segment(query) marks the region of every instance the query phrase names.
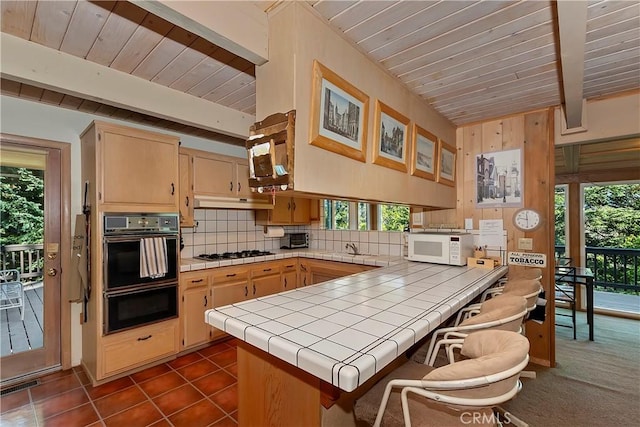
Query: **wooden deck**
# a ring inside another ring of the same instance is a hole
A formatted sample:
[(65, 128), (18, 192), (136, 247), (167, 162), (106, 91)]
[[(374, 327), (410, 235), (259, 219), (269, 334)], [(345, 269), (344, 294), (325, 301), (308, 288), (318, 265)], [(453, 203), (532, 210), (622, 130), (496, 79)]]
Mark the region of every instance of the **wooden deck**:
[(20, 308), (13, 308), (0, 311), (0, 356), (5, 356), (33, 349), (41, 348), (43, 345), (43, 328), (44, 324), (43, 301), (43, 287), (41, 286), (29, 289), (25, 289), (25, 312), (24, 321), (21, 320)]

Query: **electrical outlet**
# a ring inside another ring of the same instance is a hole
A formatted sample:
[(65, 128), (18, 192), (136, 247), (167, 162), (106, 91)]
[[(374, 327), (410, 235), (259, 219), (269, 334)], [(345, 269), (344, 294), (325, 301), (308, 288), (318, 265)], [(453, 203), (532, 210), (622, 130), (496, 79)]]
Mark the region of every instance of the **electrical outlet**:
[(531, 238), (519, 238), (518, 241), (518, 249), (521, 250), (532, 250), (533, 248), (533, 239)]

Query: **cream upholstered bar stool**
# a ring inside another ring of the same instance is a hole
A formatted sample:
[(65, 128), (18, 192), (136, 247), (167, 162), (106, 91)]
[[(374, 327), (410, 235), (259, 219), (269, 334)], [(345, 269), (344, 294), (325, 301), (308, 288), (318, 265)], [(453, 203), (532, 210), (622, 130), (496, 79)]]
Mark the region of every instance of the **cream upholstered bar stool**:
[(484, 301), (492, 296), (502, 293), (507, 283), (511, 281), (528, 280), (534, 280), (541, 281), (543, 276), (542, 275), (542, 268), (530, 268), (510, 273), (508, 277), (500, 279), (497, 283), (497, 285), (488, 289), (482, 294), (481, 298), (481, 302)]
[(410, 360), (386, 376), (355, 402), (354, 411), (356, 420), (375, 426), (443, 426), (496, 425), (498, 419), (493, 407), (512, 399), (522, 387), (518, 375), (528, 363), (529, 341), (517, 332), (496, 330), (473, 331), (455, 344), (466, 359), (436, 368)]
[[(499, 288), (490, 288), (489, 290), (495, 289), (500, 292), (492, 292), (488, 294), (484, 293), (480, 303), (472, 304), (463, 308), (458, 312), (455, 323), (457, 325), (470, 316), (478, 313), (483, 303), (499, 295), (514, 295), (523, 296), (527, 301), (527, 311), (530, 312), (536, 308), (539, 296), (543, 289), (539, 279), (514, 279), (505, 283), (505, 285)], [(484, 298), (486, 294), (487, 298)]]
[(524, 318), (528, 312), (527, 301), (523, 296), (517, 295), (501, 295), (490, 299), (481, 304), (478, 314), (465, 319), (457, 325), (438, 329), (432, 334), (424, 363), (433, 367), (441, 347), (444, 346), (447, 351), (450, 351), (449, 345), (456, 342), (454, 338), (462, 338), (473, 331), (493, 329), (508, 330), (508, 331), (519, 332)]

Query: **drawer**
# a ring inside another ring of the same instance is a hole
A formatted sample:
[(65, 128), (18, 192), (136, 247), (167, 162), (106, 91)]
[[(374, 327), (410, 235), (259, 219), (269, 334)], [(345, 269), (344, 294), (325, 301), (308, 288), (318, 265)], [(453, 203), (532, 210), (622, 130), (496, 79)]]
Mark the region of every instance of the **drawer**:
[(278, 262), (272, 262), (268, 263), (262, 263), (251, 267), (251, 277), (254, 278), (266, 276), (271, 275), (279, 275), (281, 270), (281, 264)]
[(291, 258), (289, 259), (285, 259), (282, 263), (282, 271), (284, 272), (297, 271), (298, 263), (298, 262), (295, 258)]
[(178, 336), (177, 319), (145, 327), (138, 328), (115, 335), (105, 337), (103, 348), (103, 378), (113, 374), (173, 355), (177, 353)]
[(214, 284), (228, 283), (229, 282), (244, 281), (248, 280), (249, 276), (249, 267), (225, 267), (213, 269), (211, 273), (211, 277)]
[(198, 287), (204, 286), (208, 286), (210, 281), (210, 275), (209, 271), (194, 271), (192, 272), (186, 272), (180, 273), (180, 278), (179, 280), (180, 286), (183, 290)]

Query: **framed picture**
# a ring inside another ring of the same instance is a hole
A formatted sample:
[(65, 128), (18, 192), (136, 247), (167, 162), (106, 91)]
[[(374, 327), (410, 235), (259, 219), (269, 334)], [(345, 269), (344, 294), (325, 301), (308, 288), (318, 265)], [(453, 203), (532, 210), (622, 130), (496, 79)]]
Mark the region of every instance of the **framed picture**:
[(310, 144), (364, 162), (366, 161), (366, 140), (369, 97), (317, 61), (313, 63), (313, 79), (310, 133)]
[(412, 149), (411, 174), (420, 177), (431, 180), (435, 180), (436, 166), (436, 157), (438, 145), (437, 144), (438, 140), (436, 136), (417, 125), (414, 123), (412, 135)]
[(456, 148), (439, 139), (438, 154), (437, 182), (451, 186), (455, 186), (456, 162)]
[(476, 208), (509, 207), (521, 207), (523, 202), (522, 184), (523, 180), (522, 169), (523, 162), (521, 149), (514, 149), (496, 152), (482, 153), (476, 156), (476, 191), (477, 195), (476, 200)]
[(401, 171), (406, 172), (409, 146), (409, 133), (408, 131), (409, 119), (397, 112), (377, 99), (376, 105), (374, 130), (375, 132), (375, 146), (373, 159), (373, 163)]

